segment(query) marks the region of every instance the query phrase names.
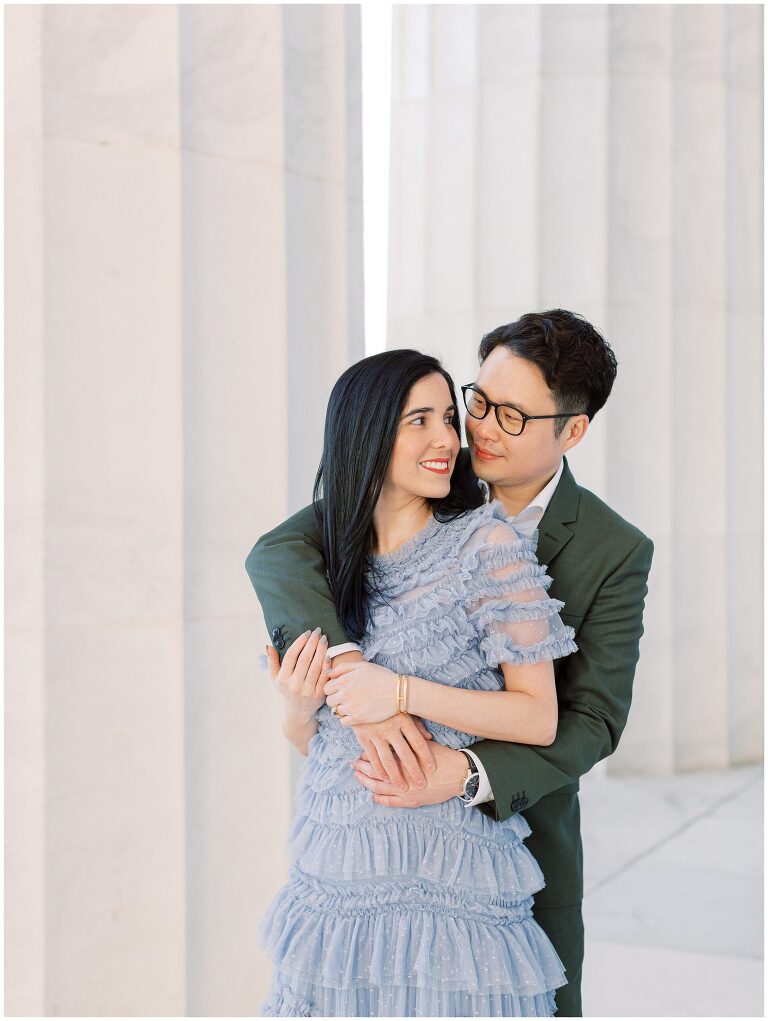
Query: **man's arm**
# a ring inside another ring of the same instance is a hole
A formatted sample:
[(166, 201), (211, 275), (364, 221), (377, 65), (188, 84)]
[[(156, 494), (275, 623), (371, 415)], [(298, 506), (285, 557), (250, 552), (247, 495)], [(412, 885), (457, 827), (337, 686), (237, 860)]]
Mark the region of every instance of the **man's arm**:
[(652, 542), (644, 537), (602, 585), (576, 635), (579, 651), (563, 661), (559, 688), (560, 704), (557, 736), (553, 744), (544, 748), (494, 741), (480, 741), (471, 747), (485, 767), (496, 800), (479, 805), (479, 809), (499, 822), (511, 816), (513, 800), (520, 807), (529, 807), (549, 793), (575, 781), (616, 749), (629, 712), (640, 637), (643, 632), (642, 617), (653, 550)]
[(245, 567), (262, 608), (270, 639), (278, 628), (285, 645), (277, 650), (282, 653), (303, 632), (320, 626), (332, 648), (350, 642), (339, 621), (327, 578), (322, 549), (322, 538), (318, 529), (313, 508), (310, 504), (260, 538), (246, 558)]
[[(259, 539), (245, 560), (245, 567), (262, 608), (270, 639), (281, 657), (301, 633), (319, 626), (328, 639), (328, 650), (335, 663), (364, 659), (357, 646), (346, 652), (338, 648), (349, 641), (337, 616), (322, 554), (322, 540), (311, 504)], [(428, 735), (421, 724), (408, 714), (396, 714), (390, 721), (353, 728), (361, 747), (381, 771), (395, 784), (402, 784), (405, 776), (417, 786), (426, 784), (426, 776), (433, 771), (434, 760), (426, 739)]]

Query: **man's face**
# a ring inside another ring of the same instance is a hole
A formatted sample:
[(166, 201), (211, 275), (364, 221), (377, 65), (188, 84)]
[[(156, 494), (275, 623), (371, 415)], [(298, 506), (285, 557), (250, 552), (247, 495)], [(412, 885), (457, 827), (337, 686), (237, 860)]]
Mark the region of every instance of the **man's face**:
[[(547, 419), (527, 422), (520, 436), (511, 435), (500, 428), (494, 412), (491, 408), (481, 421), (466, 414), (465, 424), (473, 470), (477, 476), (491, 485), (506, 487), (528, 486), (551, 477), (557, 471), (563, 452), (579, 440), (572, 441), (568, 424), (559, 437), (555, 437), (555, 424), (564, 420)], [(498, 346), (490, 354), (480, 368), (475, 381), (477, 386), (491, 401), (513, 405), (525, 414), (536, 415), (557, 414), (558, 408), (541, 372), (535, 364), (511, 353), (505, 346)]]

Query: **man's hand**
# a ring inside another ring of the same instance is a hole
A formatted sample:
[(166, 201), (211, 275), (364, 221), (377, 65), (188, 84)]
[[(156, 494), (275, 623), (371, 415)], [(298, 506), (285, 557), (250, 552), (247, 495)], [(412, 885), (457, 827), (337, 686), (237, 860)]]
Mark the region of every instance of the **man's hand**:
[(379, 723), (358, 725), (351, 727), (363, 751), (363, 756), (378, 776), (400, 791), (405, 792), (411, 787), (424, 788), (427, 783), (427, 777), (435, 771), (436, 763), (433, 751), (434, 745), (426, 744), (433, 739), (421, 720), (406, 713), (398, 713)]
[(390, 807), (412, 808), (441, 803), (461, 794), (463, 781), (467, 774), (467, 760), (463, 753), (434, 742), (431, 749), (436, 761), (437, 767), (427, 778), (426, 787), (401, 793), (389, 780), (385, 772), (376, 769), (365, 754), (354, 763), (355, 776), (360, 783), (373, 792), (375, 803)]

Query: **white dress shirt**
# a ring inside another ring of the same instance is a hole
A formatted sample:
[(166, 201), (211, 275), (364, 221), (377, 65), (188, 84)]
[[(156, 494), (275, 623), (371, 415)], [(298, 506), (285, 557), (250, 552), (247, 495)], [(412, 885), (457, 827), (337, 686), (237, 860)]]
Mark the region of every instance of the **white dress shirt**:
[[(559, 469), (550, 481), (530, 502), (519, 514), (510, 519), (513, 524), (516, 518), (527, 514), (527, 520), (532, 519), (528, 512), (536, 511), (535, 519), (537, 523), (541, 520), (560, 480), (565, 463), (561, 461)], [(479, 787), (476, 796), (469, 802), (465, 803), (468, 807), (477, 805), (484, 802), (495, 800), (486, 771), (478, 756), (469, 748), (465, 749), (471, 757), (475, 763), (479, 773)], [(346, 643), (329, 649), (327, 655), (332, 658), (345, 652), (354, 651), (361, 651), (355, 643)], [(478, 480), (485, 497), (487, 503), (490, 499), (490, 488), (483, 480)]]

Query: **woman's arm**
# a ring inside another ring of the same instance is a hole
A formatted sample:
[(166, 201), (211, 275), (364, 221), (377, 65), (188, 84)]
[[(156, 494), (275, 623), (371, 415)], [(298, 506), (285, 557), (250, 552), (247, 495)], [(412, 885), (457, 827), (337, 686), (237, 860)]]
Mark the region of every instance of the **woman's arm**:
[[(283, 734), (303, 756), (308, 755), (309, 742), (318, 730), (317, 710), (325, 701), (323, 690), (325, 680), (321, 673), (321, 659), (327, 652), (327, 639), (317, 631), (303, 634), (287, 649), (282, 666), (276, 649), (267, 646), (267, 663), (271, 679), (284, 698)], [(431, 772), (436, 768), (434, 756), (427, 743), (432, 738), (421, 721), (408, 714), (398, 714), (393, 706), (389, 718), (380, 723), (355, 727), (355, 735), (370, 761), (379, 769), (403, 792), (411, 785), (422, 788), (427, 785), (424, 770)], [(364, 662), (360, 652), (348, 652), (335, 657), (334, 664)]]
[[(557, 613), (563, 604), (548, 598), (546, 590), (551, 581), (537, 561), (533, 539), (520, 536), (509, 523), (496, 517), (475, 532), (463, 552), (463, 565), (472, 575), (471, 589), (464, 602), (464, 612), (475, 633), (478, 651), (489, 670), (502, 670), (506, 691), (477, 691), (416, 677), (409, 678), (407, 708), (415, 715), (479, 737), (542, 746), (553, 744), (557, 730), (558, 708), (552, 660), (576, 650), (572, 629), (565, 627)], [(339, 705), (344, 725), (374, 722), (389, 714), (395, 701), (397, 676), (387, 669), (367, 662), (331, 670), (324, 688), (328, 705)]]
[[(554, 742), (557, 726), (558, 710), (552, 661), (517, 665), (500, 663), (507, 690), (494, 692), (467, 690), (409, 675), (407, 691), (407, 712), (480, 737), (544, 746)], [(372, 663), (364, 662), (343, 665), (330, 671), (325, 688), (327, 704), (340, 706), (342, 724), (346, 726), (377, 722), (391, 715), (396, 704), (397, 675), (386, 668)]]
[(462, 689), (416, 677), (408, 678), (408, 711), (425, 718), (479, 737), (542, 746), (553, 744), (557, 731), (558, 709), (552, 661), (525, 665), (500, 664), (505, 680), (506, 691), (491, 692)]
[(300, 713), (293, 713), (287, 707), (284, 715), (282, 731), (284, 735), (304, 757), (308, 756), (308, 746), (311, 739), (317, 732), (318, 726), (315, 710), (308, 719)]

